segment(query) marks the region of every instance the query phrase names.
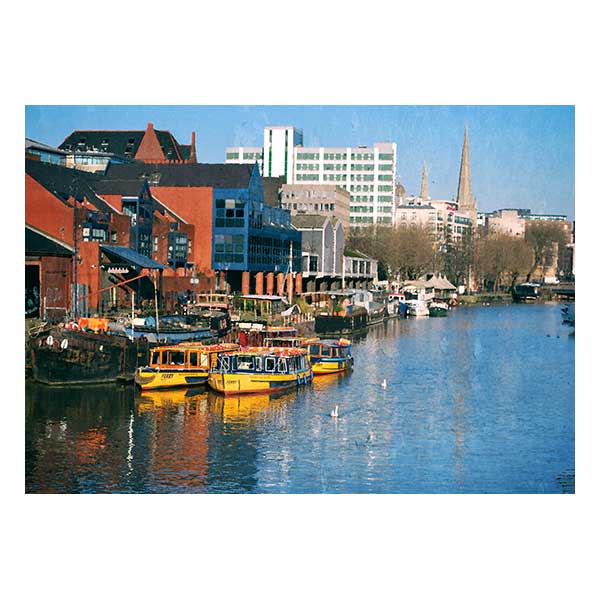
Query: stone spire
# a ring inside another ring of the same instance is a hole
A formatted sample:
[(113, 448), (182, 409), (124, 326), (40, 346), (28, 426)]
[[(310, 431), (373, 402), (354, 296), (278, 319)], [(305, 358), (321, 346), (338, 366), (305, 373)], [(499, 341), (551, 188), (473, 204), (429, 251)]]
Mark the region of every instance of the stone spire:
[(426, 162), (424, 162), (422, 176), (421, 188), (420, 197), (422, 200), (427, 201), (429, 196), (428, 191), (427, 169)]
[(472, 195), (471, 180), (468, 137), (468, 131), (465, 125), (464, 138), (457, 194), (458, 210), (469, 213), (475, 224), (476, 222), (477, 210), (476, 203)]

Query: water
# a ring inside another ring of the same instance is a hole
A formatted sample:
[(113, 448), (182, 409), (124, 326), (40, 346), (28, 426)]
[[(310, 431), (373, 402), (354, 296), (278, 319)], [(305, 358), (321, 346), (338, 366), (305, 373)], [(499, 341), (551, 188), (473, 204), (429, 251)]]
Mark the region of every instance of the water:
[[(26, 491), (41, 493), (176, 493), (574, 493), (574, 338), (562, 323), (558, 304), (460, 308), (446, 318), (392, 320), (372, 330), (354, 345), (355, 367), (353, 374), (316, 379), (311, 387), (276, 397), (261, 396), (224, 398), (206, 390), (141, 393), (132, 387), (108, 386), (58, 389), (26, 384)], [(339, 419), (331, 418), (330, 411), (339, 404)], [(386, 378), (387, 390), (379, 384)]]

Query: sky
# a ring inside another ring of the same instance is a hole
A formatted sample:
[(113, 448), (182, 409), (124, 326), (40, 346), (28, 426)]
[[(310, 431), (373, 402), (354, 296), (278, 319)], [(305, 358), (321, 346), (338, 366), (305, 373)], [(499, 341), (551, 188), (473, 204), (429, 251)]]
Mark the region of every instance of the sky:
[(196, 145), (199, 162), (224, 163), (226, 146), (261, 146), (263, 128), (268, 125), (292, 125), (304, 131), (304, 146), (369, 146), (377, 142), (395, 142), (397, 146), (397, 176), (409, 194), (419, 194), (423, 162), (427, 163), (430, 196), (434, 199), (449, 199), (456, 196), (464, 129), (468, 126), (473, 194), (477, 197), (479, 211), (490, 211), (502, 208), (529, 208), (535, 213), (564, 214), (572, 221), (575, 217), (574, 187), (575, 175), (575, 108), (571, 106), (345, 106), (319, 105), (297, 106), (109, 106), (46, 106), (30, 105), (25, 108), (25, 137), (51, 145), (59, 145), (73, 130), (144, 130), (150, 121), (156, 129), (170, 130), (180, 144), (189, 144), (192, 130), (196, 132)]

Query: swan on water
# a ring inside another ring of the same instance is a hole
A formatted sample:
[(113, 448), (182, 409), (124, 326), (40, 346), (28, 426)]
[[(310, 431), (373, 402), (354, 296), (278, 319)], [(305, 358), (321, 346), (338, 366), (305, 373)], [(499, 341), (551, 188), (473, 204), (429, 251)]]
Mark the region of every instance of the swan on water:
[(387, 379), (384, 378), (383, 383), (382, 381), (381, 386), (383, 389), (387, 389)]
[(334, 410), (331, 411), (330, 416), (336, 418), (338, 417), (338, 405), (335, 405), (335, 406)]

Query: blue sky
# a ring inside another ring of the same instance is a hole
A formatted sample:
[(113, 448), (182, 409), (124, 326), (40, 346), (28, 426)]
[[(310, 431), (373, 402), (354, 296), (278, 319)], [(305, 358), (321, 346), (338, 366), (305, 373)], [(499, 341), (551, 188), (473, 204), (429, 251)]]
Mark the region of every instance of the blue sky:
[(464, 126), (468, 125), (473, 190), (481, 210), (514, 207), (530, 208), (535, 212), (567, 215), (570, 220), (575, 216), (574, 191), (575, 109), (571, 106), (223, 106), (26, 106), (26, 137), (56, 146), (75, 129), (145, 129), (148, 122), (153, 122), (156, 129), (169, 129), (180, 143), (189, 143), (192, 131), (196, 132), (198, 157), (200, 162), (224, 162), (226, 146), (240, 145), (261, 146), (264, 125), (293, 125), (304, 130), (304, 146), (342, 146), (369, 145), (379, 141), (395, 141), (398, 148), (397, 174), (409, 194), (419, 192), (423, 161), (427, 161), (430, 195), (436, 199), (450, 198), (456, 195)]

